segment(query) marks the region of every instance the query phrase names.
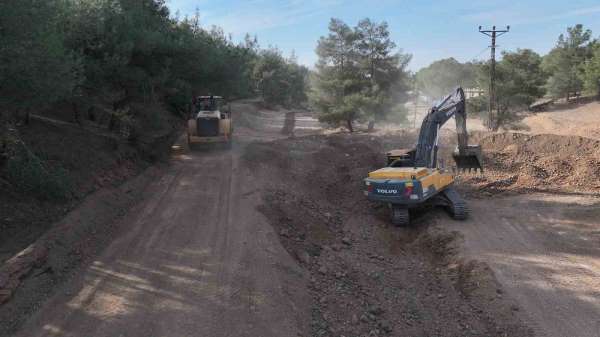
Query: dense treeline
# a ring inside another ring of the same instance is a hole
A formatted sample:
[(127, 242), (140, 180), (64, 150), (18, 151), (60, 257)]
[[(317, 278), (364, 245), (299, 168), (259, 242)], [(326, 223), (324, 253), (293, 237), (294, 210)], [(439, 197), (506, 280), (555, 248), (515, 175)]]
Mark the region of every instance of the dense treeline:
[[(600, 96), (600, 41), (592, 39), (592, 32), (581, 25), (567, 28), (567, 33), (560, 35), (554, 48), (546, 55), (542, 56), (529, 49), (518, 49), (514, 51), (504, 51), (496, 69), (496, 91), (495, 116), (490, 127), (496, 128), (515, 117), (514, 113), (524, 109), (542, 97), (569, 99), (574, 96), (584, 94)], [(468, 62), (463, 64), (453, 59), (444, 59), (433, 63), (416, 73), (417, 88), (424, 94), (432, 98), (438, 98), (443, 92), (451, 92), (455, 86), (476, 87), (484, 91), (484, 95), (470, 100), (469, 105), (471, 111), (485, 114), (488, 109), (488, 99), (490, 66), (488, 62)]]
[[(19, 2), (5, 1), (0, 4), (0, 21), (2, 28), (0, 32), (0, 94), (2, 111), (19, 112), (47, 107), (54, 103), (66, 101), (75, 104), (89, 102), (91, 98), (109, 104), (115, 111), (122, 110), (134, 101), (166, 102), (173, 111), (183, 112), (192, 95), (209, 92), (230, 97), (245, 97), (255, 94), (259, 82), (262, 91), (271, 84), (264, 74), (277, 69), (262, 69), (266, 66), (283, 68), (293, 75), (285, 79), (291, 91), (304, 91), (307, 71), (278, 53), (260, 51), (255, 39), (247, 38), (244, 43), (235, 44), (218, 28), (207, 30), (200, 26), (197, 18), (176, 19), (171, 16), (163, 0), (24, 0)], [(294, 92), (291, 98), (282, 98), (272, 93), (264, 94), (265, 98), (276, 102), (295, 103), (303, 99), (303, 93)]]
[(41, 183), (34, 186), (20, 186), (26, 182), (49, 181), (58, 175), (20, 140), (18, 129), (28, 124), (30, 113), (57, 111), (58, 116), (71, 115), (70, 122), (92, 122), (115, 133), (125, 133), (131, 141), (136, 141), (136, 135), (171, 129), (174, 119), (187, 115), (193, 95), (205, 94), (221, 95), (232, 99), (262, 95), (268, 103), (291, 105), (305, 102), (308, 70), (291, 58), (286, 58), (275, 49), (261, 50), (256, 40), (247, 36), (243, 42), (235, 43), (219, 28), (204, 29), (197, 17), (179, 19), (170, 14), (164, 0), (20, 0), (0, 2), (0, 169), (12, 171), (2, 175), (23, 189), (45, 190)]

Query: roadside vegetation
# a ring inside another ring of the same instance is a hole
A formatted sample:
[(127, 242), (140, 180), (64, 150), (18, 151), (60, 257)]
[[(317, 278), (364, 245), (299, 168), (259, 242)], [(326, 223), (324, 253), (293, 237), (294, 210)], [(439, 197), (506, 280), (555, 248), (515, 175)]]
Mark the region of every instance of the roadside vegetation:
[[(256, 39), (248, 36), (240, 43), (235, 43), (218, 26), (208, 29), (201, 26), (198, 16), (178, 18), (170, 13), (164, 0), (26, 0), (17, 2), (5, 1), (0, 3), (0, 119), (0, 177), (4, 183), (16, 186), (38, 184), (24, 189), (42, 197), (64, 196), (67, 183), (48, 184), (49, 177), (69, 177), (64, 168), (46, 163), (45, 154), (33, 152), (19, 134), (29, 124), (31, 113), (56, 112), (69, 122), (81, 124), (88, 122), (118, 136), (125, 134), (131, 143), (144, 134), (168, 132), (178, 120), (188, 114), (192, 96), (203, 94), (219, 94), (231, 99), (260, 96), (269, 104), (298, 105), (306, 101), (307, 68), (298, 64), (294, 58), (286, 58), (276, 48), (261, 49)], [(24, 178), (25, 172), (33, 177)]]

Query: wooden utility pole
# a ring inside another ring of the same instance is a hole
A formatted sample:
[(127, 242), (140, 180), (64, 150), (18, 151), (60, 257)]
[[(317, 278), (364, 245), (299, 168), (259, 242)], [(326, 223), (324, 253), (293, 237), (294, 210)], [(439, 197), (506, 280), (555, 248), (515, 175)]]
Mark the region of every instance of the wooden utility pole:
[(488, 123), (489, 121), (488, 129), (494, 129), (497, 127), (494, 118), (494, 105), (496, 100), (495, 87), (495, 66), (496, 62), (495, 57), (496, 42), (496, 38), (510, 31), (510, 26), (506, 26), (506, 30), (497, 30), (495, 25), (491, 30), (482, 30), (482, 26), (479, 26), (479, 32), (492, 38), (491, 47), (490, 72), (490, 77), (489, 100), (489, 110)]

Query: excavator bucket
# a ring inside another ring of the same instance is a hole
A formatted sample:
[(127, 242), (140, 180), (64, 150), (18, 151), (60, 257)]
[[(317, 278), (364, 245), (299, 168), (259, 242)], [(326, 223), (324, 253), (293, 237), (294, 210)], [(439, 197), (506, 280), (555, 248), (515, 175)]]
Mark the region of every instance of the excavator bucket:
[(458, 170), (463, 171), (468, 170), (470, 173), (474, 168), (475, 172), (480, 169), (480, 172), (483, 172), (483, 159), (481, 147), (480, 145), (470, 145), (466, 148), (461, 150), (457, 149), (453, 154), (453, 158), (457, 166)]

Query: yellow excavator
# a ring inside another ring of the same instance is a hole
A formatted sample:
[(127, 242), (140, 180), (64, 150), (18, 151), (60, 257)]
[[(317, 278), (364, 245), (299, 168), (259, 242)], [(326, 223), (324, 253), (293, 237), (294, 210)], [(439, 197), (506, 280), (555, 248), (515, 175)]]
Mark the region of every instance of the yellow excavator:
[(387, 153), (388, 166), (370, 173), (365, 180), (365, 194), (369, 200), (388, 204), (391, 211), (391, 222), (398, 226), (404, 226), (410, 223), (410, 209), (428, 204), (445, 207), (453, 218), (460, 220), (466, 219), (469, 211), (465, 201), (453, 187), (454, 177), (452, 173), (438, 167), (438, 146), (440, 129), (451, 118), (455, 116), (458, 139), (457, 149), (453, 152), (453, 157), (459, 170), (478, 170), (483, 171), (481, 146), (477, 145), (468, 145), (468, 134), (466, 128), (466, 111), (465, 96), (462, 88), (457, 88), (456, 91), (431, 108), (422, 123), (416, 148), (407, 150), (393, 150)]

